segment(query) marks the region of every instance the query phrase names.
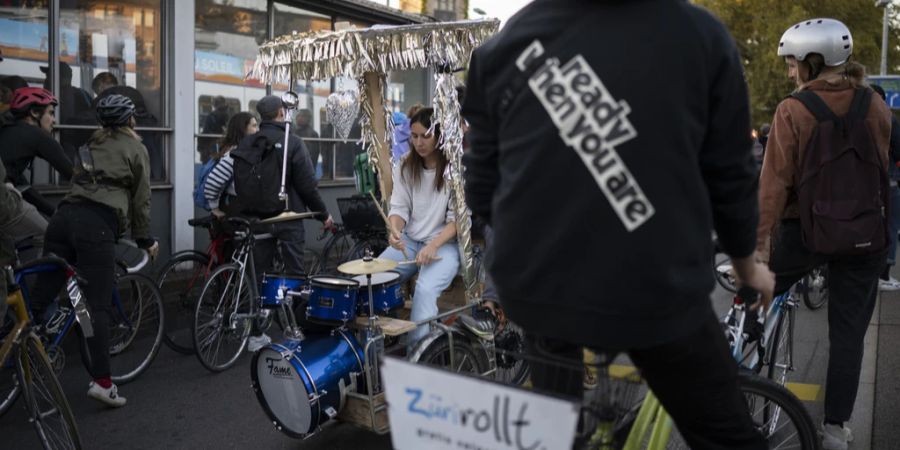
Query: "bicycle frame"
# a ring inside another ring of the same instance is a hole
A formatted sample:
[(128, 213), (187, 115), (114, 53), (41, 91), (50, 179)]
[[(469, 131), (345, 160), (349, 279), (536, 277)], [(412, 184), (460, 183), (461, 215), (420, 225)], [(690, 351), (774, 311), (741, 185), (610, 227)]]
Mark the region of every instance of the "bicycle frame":
[[(61, 270), (57, 265), (49, 263), (39, 265), (25, 269), (15, 274), (15, 282), (20, 288), (19, 295), (23, 296), (23, 305), (28, 315), (31, 316), (31, 308), (28, 300), (29, 296), (24, 277), (28, 275), (43, 273), (54, 272)], [(76, 309), (72, 308), (66, 317), (64, 323), (51, 342), (47, 343), (46, 348), (49, 351), (53, 351), (60, 346), (65, 337), (69, 334), (75, 323), (78, 322), (78, 318)], [(118, 291), (114, 289), (113, 294), (112, 303), (121, 318), (130, 331), (133, 329), (134, 325), (123, 309), (121, 300)], [(75, 276), (74, 272), (67, 274), (67, 280)], [(29, 321), (34, 320), (30, 316)]]
[[(745, 332), (746, 312), (747, 305), (739, 298), (735, 297), (734, 303), (726, 315), (723, 322), (728, 326), (726, 332), (731, 342), (732, 355), (739, 365), (752, 370), (759, 365), (761, 356), (758, 352), (754, 352), (749, 355), (744, 356), (744, 345), (748, 337)], [(793, 291), (789, 290), (784, 293), (775, 297), (764, 315), (764, 330), (759, 342), (763, 349), (768, 349), (771, 343), (770, 341), (780, 316), (785, 313), (786, 309), (794, 307)]]

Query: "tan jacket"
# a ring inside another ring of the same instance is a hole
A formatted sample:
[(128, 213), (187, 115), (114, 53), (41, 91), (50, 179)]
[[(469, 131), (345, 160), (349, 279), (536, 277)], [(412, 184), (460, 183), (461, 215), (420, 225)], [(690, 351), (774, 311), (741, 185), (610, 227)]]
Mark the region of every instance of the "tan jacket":
[[(768, 261), (772, 234), (782, 219), (799, 218), (796, 187), (798, 180), (798, 168), (817, 122), (814, 116), (799, 100), (788, 98), (779, 104), (774, 115), (760, 177), (759, 200), (760, 218), (757, 236), (757, 249), (763, 261)], [(814, 80), (803, 85), (800, 90), (808, 89), (817, 93), (838, 117), (847, 114), (854, 94), (853, 87), (848, 80), (834, 77)], [(873, 94), (866, 122), (881, 157), (887, 168), (891, 127), (890, 110), (879, 96)]]
[[(89, 177), (82, 182), (74, 182), (67, 198), (75, 201), (85, 199), (108, 206), (116, 212), (119, 237), (125, 234), (130, 228), (132, 239), (145, 239), (150, 237), (150, 201), (151, 197), (149, 157), (145, 146), (138, 140), (125, 134), (116, 134), (101, 143), (90, 140), (90, 146), (95, 169), (99, 174), (97, 183), (91, 182)], [(81, 175), (82, 169), (76, 166), (76, 179)]]

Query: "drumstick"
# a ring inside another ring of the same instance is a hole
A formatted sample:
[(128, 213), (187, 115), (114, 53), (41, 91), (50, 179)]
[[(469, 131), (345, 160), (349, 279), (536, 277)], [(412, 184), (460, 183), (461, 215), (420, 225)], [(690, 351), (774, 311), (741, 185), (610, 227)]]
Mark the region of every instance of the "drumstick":
[[(396, 231), (381, 207), (381, 206), (371, 190), (369, 194), (375, 204), (377, 209), (384, 221), (389, 231), (390, 232), (399, 236), (400, 233)], [(404, 259), (409, 259), (405, 248), (401, 250), (403, 254)]]
[[(410, 260), (406, 261), (402, 261), (398, 263), (400, 265), (404, 265), (415, 264), (418, 262), (415, 260)], [(442, 259), (441, 257), (436, 257), (432, 260), (437, 261), (438, 261)]]

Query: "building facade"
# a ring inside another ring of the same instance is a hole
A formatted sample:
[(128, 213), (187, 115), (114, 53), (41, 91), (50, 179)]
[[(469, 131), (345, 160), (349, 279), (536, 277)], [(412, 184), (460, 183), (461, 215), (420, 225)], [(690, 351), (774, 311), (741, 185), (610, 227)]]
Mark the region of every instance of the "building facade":
[[(152, 231), (161, 241), (164, 252), (196, 247), (203, 237), (187, 226), (187, 220), (204, 213), (193, 208), (192, 195), (196, 168), (216, 150), (229, 118), (238, 111), (254, 112), (257, 100), (268, 93), (280, 94), (289, 87), (285, 84), (268, 85), (244, 79), (255, 59), (258, 46), (268, 39), (295, 31), (330, 30), (348, 25), (363, 28), (376, 24), (400, 25), (431, 20), (423, 16), (401, 11), (365, 0), (105, 0), (9, 0), (0, 3), (0, 47), (5, 61), (0, 62), (0, 76), (12, 85), (19, 83), (50, 88), (60, 99), (56, 135), (70, 157), (98, 126), (91, 107), (97, 95), (111, 87), (132, 98), (139, 109), (138, 130), (150, 155), (152, 187)], [(339, 139), (326, 119), (324, 106), (328, 95), (337, 90), (356, 89), (355, 80), (336, 79), (313, 82), (298, 80), (293, 89), (301, 95), (301, 107), (310, 119), (303, 135), (315, 158), (321, 191), (333, 215), (339, 217), (335, 199), (355, 192), (351, 161), (362, 150), (356, 143), (360, 130), (356, 126), (348, 139)], [(402, 111), (416, 103), (430, 104), (432, 80), (426, 71), (390, 74), (386, 94), (392, 110)], [(66, 183), (43, 161), (37, 159), (31, 171), (32, 183), (49, 197), (59, 199), (67, 190)], [(308, 226), (308, 237), (319, 233)], [(315, 238), (307, 241), (315, 247)]]

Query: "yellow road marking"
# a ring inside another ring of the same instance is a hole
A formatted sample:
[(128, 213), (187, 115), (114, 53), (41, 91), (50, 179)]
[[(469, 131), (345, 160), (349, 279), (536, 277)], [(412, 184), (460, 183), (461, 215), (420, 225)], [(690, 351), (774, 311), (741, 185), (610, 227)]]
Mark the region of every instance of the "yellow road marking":
[(818, 400), (821, 389), (821, 385), (815, 384), (807, 384), (803, 383), (787, 382), (784, 386), (802, 401), (812, 402)]

